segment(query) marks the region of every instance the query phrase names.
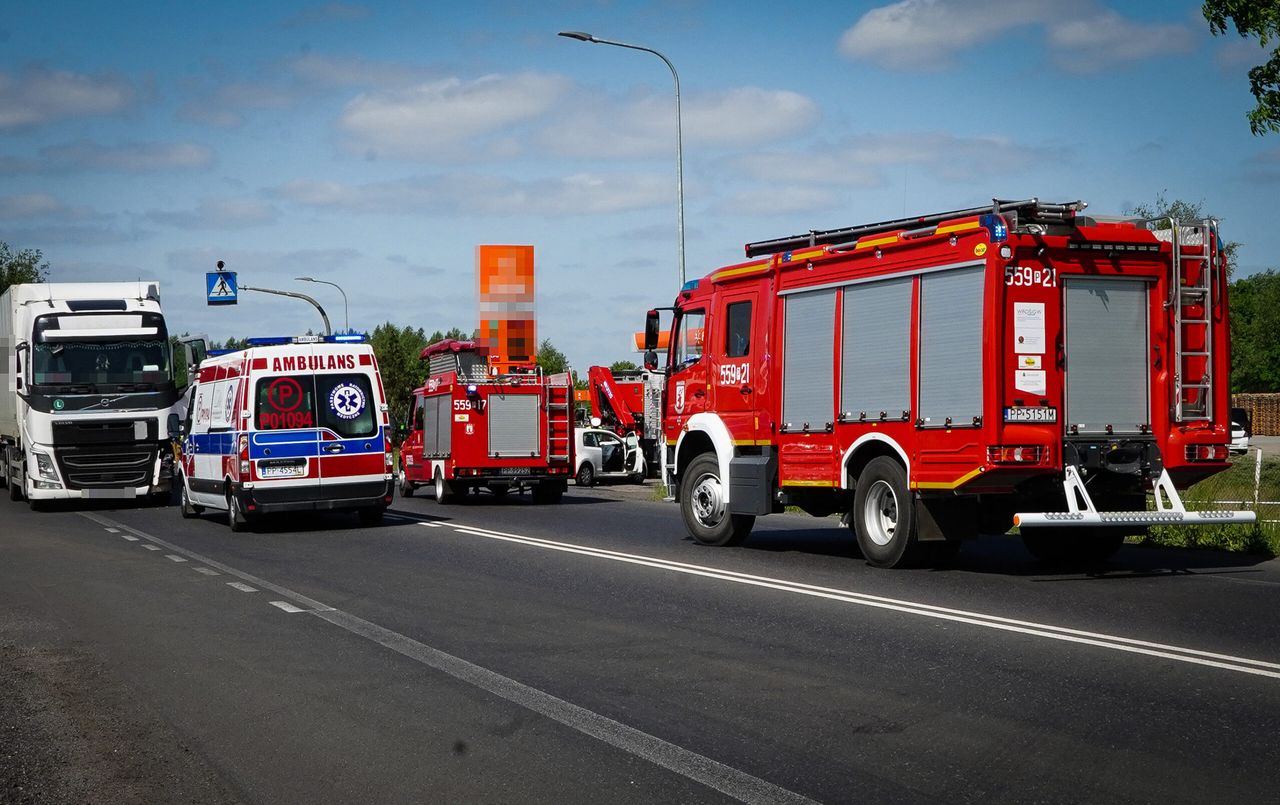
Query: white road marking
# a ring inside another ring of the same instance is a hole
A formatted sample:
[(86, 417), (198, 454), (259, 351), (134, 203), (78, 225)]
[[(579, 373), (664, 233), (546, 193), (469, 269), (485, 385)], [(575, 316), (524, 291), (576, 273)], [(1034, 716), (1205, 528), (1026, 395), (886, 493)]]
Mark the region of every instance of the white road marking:
[(174, 551), (275, 592), (302, 605), (319, 618), (416, 661), (571, 728), (743, 802), (812, 803), (810, 799), (724, 764), (464, 660), (275, 584), (124, 525), (89, 513), (81, 513), (88, 519), (104, 524), (108, 522), (164, 545)]
[(186, 558), (173, 554), (166, 554), (166, 558), (167, 558), (174, 562), (179, 563), (184, 563), (188, 561)]
[(206, 567), (195, 567), (191, 568), (196, 572), (209, 576), (215, 576), (222, 575), (216, 571)]
[(135, 542), (139, 541), (138, 537), (122, 533), (117, 535), (128, 541)]
[(307, 611), (303, 609), (285, 601), (271, 601), (268, 603), (288, 613), (297, 613)]
[(109, 533), (119, 533), (119, 529), (113, 528), (107, 527), (109, 528), (105, 528), (105, 531)]
[(441, 523), (423, 521), (419, 521), (418, 525), (435, 528), (441, 527)]
[(160, 546), (151, 544), (144, 544), (141, 546), (145, 549), (152, 551), (158, 551), (163, 549)]
[(463, 534), (648, 567), (847, 603), (1033, 636), (1219, 668), (1232, 671), (1280, 679), (1280, 663), (1276, 663), (1047, 624), (1013, 619), (977, 612), (962, 610), (773, 578), (572, 544), (466, 526), (453, 526), (454, 531)]
[(257, 592), (257, 589), (247, 584), (240, 582), (228, 582), (227, 585), (240, 591), (248, 593)]

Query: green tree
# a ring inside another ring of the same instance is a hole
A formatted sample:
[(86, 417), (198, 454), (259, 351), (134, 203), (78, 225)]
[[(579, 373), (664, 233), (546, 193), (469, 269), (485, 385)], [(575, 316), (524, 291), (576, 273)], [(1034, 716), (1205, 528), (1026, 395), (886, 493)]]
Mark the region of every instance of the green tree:
[[(1184, 222), (1198, 221), (1215, 217), (1204, 212), (1204, 202), (1190, 202), (1180, 199), (1168, 200), (1162, 190), (1152, 204), (1137, 204), (1127, 210), (1126, 214), (1145, 219), (1171, 218), (1172, 220)], [(1240, 243), (1236, 241), (1226, 241), (1223, 246), (1228, 277), (1234, 269)], [(1157, 228), (1168, 228), (1167, 223)]]
[(375, 352), (387, 399), (392, 422), (397, 424), (404, 423), (407, 418), (409, 397), (413, 390), (421, 386), (425, 380), (428, 366), (419, 357), (422, 349), (432, 342), (422, 328), (398, 327), (389, 321), (375, 328), (369, 340)]
[(1231, 388), (1233, 392), (1280, 392), (1280, 273), (1270, 270), (1231, 282), (1229, 299), (1232, 346)]
[(549, 339), (544, 339), (540, 345), (536, 357), (536, 363), (542, 370), (544, 374), (555, 374), (565, 371), (568, 366), (568, 360), (564, 353), (557, 349)]
[(0, 241), (0, 294), (8, 289), (10, 285), (43, 282), (48, 278), (49, 264), (43, 260), (42, 252), (37, 249), (26, 249), (14, 252), (7, 242)]
[[(1227, 33), (1229, 20), (1242, 38), (1257, 37), (1259, 46), (1264, 52), (1271, 40), (1280, 40), (1280, 0), (1205, 0), (1201, 10), (1215, 36)], [(1252, 133), (1256, 135), (1280, 131), (1280, 44), (1271, 50), (1268, 61), (1249, 69), (1250, 90), (1258, 103), (1247, 115)]]
[(614, 361), (610, 366), (610, 372), (629, 371), (635, 370), (639, 368), (634, 362), (627, 360)]

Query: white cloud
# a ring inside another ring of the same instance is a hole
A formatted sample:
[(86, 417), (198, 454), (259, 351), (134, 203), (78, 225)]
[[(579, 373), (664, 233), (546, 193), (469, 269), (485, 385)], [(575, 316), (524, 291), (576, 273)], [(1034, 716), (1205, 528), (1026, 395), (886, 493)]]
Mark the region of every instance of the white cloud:
[(438, 160), (458, 153), (463, 145), (470, 152), (480, 148), (478, 140), (504, 129), (531, 121), (546, 113), (567, 89), (569, 82), (562, 77), (542, 74), (526, 73), (513, 75), (492, 75), (473, 80), (454, 78), (425, 83), (405, 89), (362, 93), (347, 103), (338, 124), (347, 136), (349, 145), (354, 151), (413, 160)]
[(818, 146), (808, 151), (751, 154), (738, 160), (739, 169), (747, 177), (772, 183), (825, 185), (858, 188), (876, 187), (884, 184), (886, 168), (905, 165), (920, 167), (945, 181), (962, 181), (990, 175), (992, 165), (999, 165), (1002, 172), (1016, 172), (1044, 160), (1061, 160), (1067, 155), (1059, 148), (1020, 144), (1003, 137), (959, 137), (943, 133), (904, 133), (850, 137), (835, 143)]
[(286, 108), (296, 103), (298, 99), (297, 94), (265, 83), (233, 82), (194, 98), (179, 108), (177, 115), (179, 119), (188, 122), (220, 128), (236, 128), (245, 122), (244, 112), (252, 110), (279, 109)]
[(360, 58), (334, 57), (310, 53), (286, 61), (286, 69), (301, 81), (327, 88), (366, 86), (387, 89), (420, 83), (432, 79), (431, 70), (395, 64), (375, 62)]
[(155, 222), (189, 230), (210, 230), (241, 229), (272, 224), (279, 218), (278, 210), (272, 205), (258, 199), (229, 198), (201, 199), (194, 210), (152, 210), (147, 213), (147, 218)]
[(730, 195), (714, 207), (717, 214), (743, 215), (770, 215), (813, 211), (832, 207), (837, 201), (836, 195), (828, 189), (810, 186), (778, 186), (770, 186), (768, 192), (742, 191)]
[[(571, 106), (555, 116), (555, 122), (538, 133), (540, 146), (559, 155), (598, 159), (629, 159), (649, 157), (673, 152), (675, 137), (675, 112), (673, 95), (657, 94), (620, 102), (599, 96), (584, 102), (583, 94), (574, 93)], [(683, 142), (698, 147), (751, 147), (783, 140), (814, 126), (821, 114), (814, 100), (791, 91), (744, 87), (717, 93), (702, 93), (683, 97), (681, 114)]]
[(243, 250), (207, 247), (181, 250), (170, 253), (167, 258), (168, 267), (173, 271), (183, 273), (213, 271), (218, 259), (225, 262), (227, 270), (274, 278), (293, 277), (302, 274), (325, 274), (337, 271), (349, 271), (366, 257), (360, 252), (351, 248), (308, 249), (289, 251)]
[(130, 82), (119, 76), (101, 74), (93, 75), (53, 70), (38, 66), (30, 66), (17, 73), (0, 73), (0, 131), (33, 127), (64, 119), (114, 114), (123, 111), (135, 101), (136, 93)]
[(37, 218), (60, 214), (66, 210), (65, 206), (53, 196), (46, 193), (31, 193), (19, 195), (0, 196), (0, 220), (11, 220)]
[(839, 48), (842, 55), (896, 69), (913, 70), (935, 70), (949, 66), (957, 54), (1000, 37), (1015, 28), (1032, 25), (1045, 29), (1048, 46), (1060, 66), (1079, 73), (1117, 62), (1138, 60), (1161, 54), (1184, 52), (1193, 45), (1193, 34), (1186, 25), (1149, 24), (1131, 20), (1095, 2), (1065, 4), (1041, 0), (1023, 0), (1011, 3), (1000, 0), (904, 0), (868, 11), (840, 37)]
[(470, 174), (448, 174), (358, 185), (347, 185), (329, 181), (295, 180), (275, 189), (276, 196), (302, 206), (354, 213), (498, 215), (529, 215), (552, 216), (575, 214), (606, 214), (671, 204), (673, 192), (670, 176), (645, 174), (578, 174), (557, 178), (525, 180)]
[(42, 160), (34, 164), (34, 169), (53, 171), (76, 171), (93, 170), (131, 173), (203, 168), (212, 164), (214, 155), (209, 147), (197, 144), (140, 142), (105, 145), (83, 140), (40, 149)]

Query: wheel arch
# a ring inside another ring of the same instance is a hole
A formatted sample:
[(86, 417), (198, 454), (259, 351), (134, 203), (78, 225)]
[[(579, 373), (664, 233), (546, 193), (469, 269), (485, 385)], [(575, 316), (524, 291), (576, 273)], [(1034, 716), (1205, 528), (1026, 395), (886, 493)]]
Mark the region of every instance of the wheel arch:
[(845, 451), (841, 464), (841, 489), (852, 489), (857, 477), (872, 459), (879, 456), (886, 456), (896, 459), (901, 463), (908, 477), (908, 488), (910, 488), (910, 463), (906, 451), (892, 438), (880, 433), (867, 433), (855, 440)]
[(729, 500), (730, 490), (730, 463), (734, 453), (733, 441), (726, 426), (718, 415), (702, 413), (692, 416), (677, 441), (675, 450), (676, 458), (676, 474), (679, 478), (698, 455), (710, 452), (716, 454), (726, 504)]

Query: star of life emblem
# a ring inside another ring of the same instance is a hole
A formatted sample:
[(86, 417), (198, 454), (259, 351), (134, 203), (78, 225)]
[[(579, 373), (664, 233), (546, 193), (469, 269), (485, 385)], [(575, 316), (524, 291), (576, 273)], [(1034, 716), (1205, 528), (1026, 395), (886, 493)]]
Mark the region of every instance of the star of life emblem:
[(352, 420), (359, 416), (364, 410), (366, 406), (365, 394), (358, 386), (352, 383), (342, 383), (334, 387), (330, 394), (329, 403), (332, 410), (338, 417), (344, 420)]

